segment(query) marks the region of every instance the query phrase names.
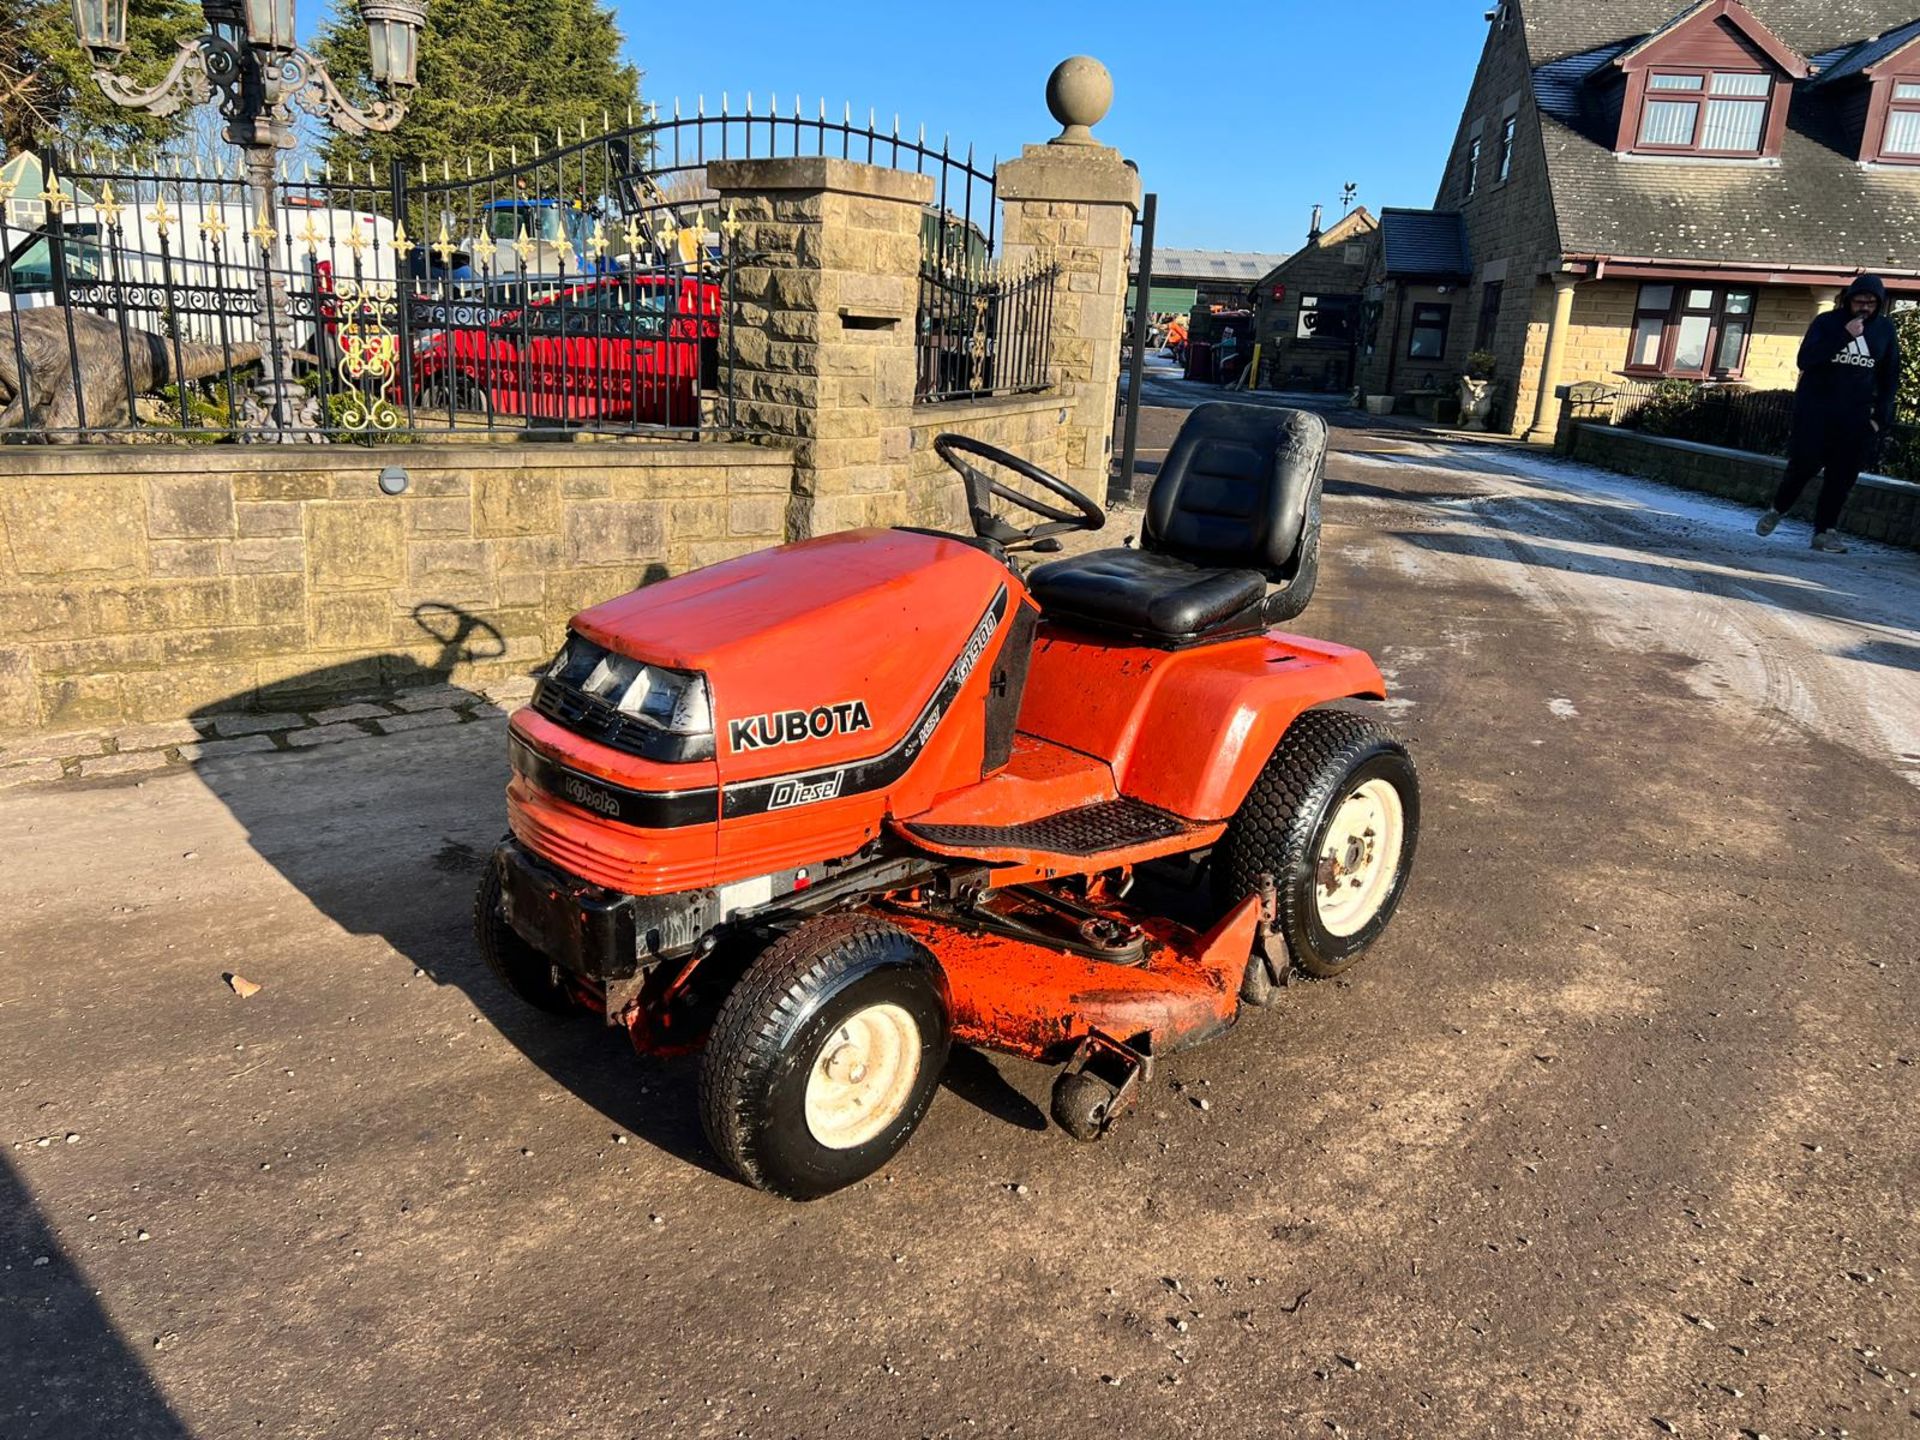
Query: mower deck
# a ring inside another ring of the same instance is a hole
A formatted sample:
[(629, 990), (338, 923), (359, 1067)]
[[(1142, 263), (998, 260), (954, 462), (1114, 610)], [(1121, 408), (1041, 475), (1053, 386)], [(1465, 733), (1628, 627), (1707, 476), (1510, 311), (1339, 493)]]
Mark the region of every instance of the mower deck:
[(1054, 944), (902, 907), (889, 909), (887, 918), (939, 955), (950, 990), (954, 1040), (1059, 1064), (1094, 1031), (1159, 1055), (1201, 1043), (1229, 1027), (1237, 1016), (1239, 991), (1259, 918), (1259, 900), (1249, 897), (1204, 935), (1159, 916), (1133, 913), (1110, 904), (1100, 907), (1106, 923), (1138, 934), (1131, 961), (1065, 952)]

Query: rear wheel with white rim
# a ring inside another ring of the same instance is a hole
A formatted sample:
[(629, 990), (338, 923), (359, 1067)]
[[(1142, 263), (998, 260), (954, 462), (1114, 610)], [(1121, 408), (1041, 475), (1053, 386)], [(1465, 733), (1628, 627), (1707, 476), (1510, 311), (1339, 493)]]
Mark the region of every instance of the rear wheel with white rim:
[(1215, 895), (1224, 907), (1258, 890), (1261, 873), (1274, 875), (1278, 924), (1294, 963), (1311, 976), (1332, 976), (1353, 965), (1389, 924), (1408, 880), (1419, 831), (1418, 776), (1405, 746), (1385, 725), (1348, 711), (1309, 710), (1295, 720), (1254, 783), (1213, 855)]
[(872, 1174), (901, 1148), (921, 1120), (939, 1082), (950, 1043), (945, 976), (931, 953), (898, 928), (857, 913), (806, 921), (759, 955), (723, 1003), (703, 1056), (700, 1081), (702, 1122), (715, 1149), (748, 1184), (798, 1200), (821, 1196)]

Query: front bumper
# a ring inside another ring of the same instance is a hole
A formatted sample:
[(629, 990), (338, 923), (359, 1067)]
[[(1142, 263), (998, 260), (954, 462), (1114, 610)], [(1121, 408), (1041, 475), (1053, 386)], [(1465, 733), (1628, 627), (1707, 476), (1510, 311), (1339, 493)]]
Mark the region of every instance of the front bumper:
[(511, 838), (500, 844), (492, 859), (500, 875), (504, 919), (519, 937), (557, 965), (588, 981), (603, 985), (631, 979), (663, 961), (684, 957), (720, 917), (719, 896), (711, 889), (650, 896), (625, 895), (585, 881), (540, 858)]

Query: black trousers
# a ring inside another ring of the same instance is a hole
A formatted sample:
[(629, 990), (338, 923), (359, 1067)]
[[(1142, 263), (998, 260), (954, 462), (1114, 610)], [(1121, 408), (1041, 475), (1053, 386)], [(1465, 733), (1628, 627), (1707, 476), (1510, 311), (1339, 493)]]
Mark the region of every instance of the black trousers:
[(1796, 415), (1786, 471), (1774, 497), (1773, 508), (1783, 514), (1792, 508), (1814, 476), (1824, 469), (1825, 479), (1815, 504), (1814, 529), (1820, 533), (1836, 526), (1848, 496), (1876, 449), (1878, 438), (1866, 416), (1827, 413)]

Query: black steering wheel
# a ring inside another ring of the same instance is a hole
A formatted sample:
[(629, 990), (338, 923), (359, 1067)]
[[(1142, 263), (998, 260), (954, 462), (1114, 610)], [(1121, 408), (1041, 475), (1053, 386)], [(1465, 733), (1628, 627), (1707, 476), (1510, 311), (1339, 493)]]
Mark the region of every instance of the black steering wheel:
[[(1079, 490), (1034, 464), (1003, 449), (961, 434), (949, 432), (936, 435), (933, 444), (937, 455), (960, 475), (966, 490), (969, 514), (977, 535), (1010, 548), (1058, 548), (1038, 545), (1045, 538), (1073, 530), (1097, 531), (1105, 526), (1104, 510)], [(1015, 473), (1070, 504), (1074, 509), (1065, 511), (992, 477), (961, 457), (964, 452)], [(1016, 528), (993, 512), (990, 501), (996, 498), (1042, 517), (1042, 523), (1023, 530)]]

